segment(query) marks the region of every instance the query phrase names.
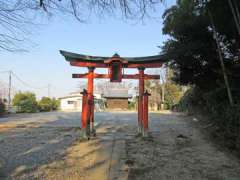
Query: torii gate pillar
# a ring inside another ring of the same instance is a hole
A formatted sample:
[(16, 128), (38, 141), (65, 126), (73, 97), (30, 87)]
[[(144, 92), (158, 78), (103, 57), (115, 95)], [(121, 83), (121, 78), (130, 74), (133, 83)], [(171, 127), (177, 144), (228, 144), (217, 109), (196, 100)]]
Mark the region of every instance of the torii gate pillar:
[(92, 67), (88, 67), (88, 81), (87, 85), (88, 97), (88, 103), (89, 111), (90, 129), (90, 133), (93, 135), (95, 135), (94, 122), (94, 97), (93, 93), (94, 79), (94, 69), (96, 68)]
[(148, 91), (144, 92), (144, 84), (145, 76), (144, 72), (145, 68), (144, 67), (140, 67), (138, 68), (139, 72), (139, 89), (138, 106), (138, 133), (145, 137), (148, 136), (148, 96), (150, 96), (151, 95), (147, 92)]
[(139, 97), (138, 102), (139, 100), (138, 105), (138, 130), (141, 135), (143, 131), (143, 102), (144, 86), (144, 72), (145, 68), (144, 67), (140, 67), (138, 68), (139, 72)]
[(144, 137), (148, 136), (148, 97), (152, 94), (149, 94), (147, 90), (146, 90), (144, 94), (143, 95), (143, 119), (142, 123), (143, 121), (142, 126), (143, 124), (142, 134)]
[(89, 113), (88, 98), (88, 94), (87, 90), (84, 89), (82, 93), (81, 92), (82, 96), (82, 105), (81, 120), (81, 125), (82, 135), (84, 138), (88, 138), (89, 136)]

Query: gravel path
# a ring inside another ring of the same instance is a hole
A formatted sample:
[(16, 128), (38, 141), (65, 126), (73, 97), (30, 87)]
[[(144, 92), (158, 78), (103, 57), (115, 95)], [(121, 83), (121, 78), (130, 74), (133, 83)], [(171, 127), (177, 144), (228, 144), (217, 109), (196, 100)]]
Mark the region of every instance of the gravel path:
[(164, 180), (240, 180), (240, 163), (238, 159), (217, 148), (214, 144), (210, 142), (209, 138), (201, 133), (198, 128), (193, 128), (200, 125), (196, 122), (192, 122), (192, 118), (177, 114), (160, 114), (162, 115), (151, 114), (151, 120), (152, 138), (144, 140), (137, 138), (127, 141), (127, 150), (128, 158), (131, 163), (129, 178), (131, 180), (153, 180), (157, 179)]
[(89, 141), (81, 141), (79, 137), (80, 128), (79, 113), (77, 112), (68, 113), (60, 112), (54, 113), (22, 114), (13, 116), (8, 118), (0, 118), (0, 179), (56, 179), (60, 180), (71, 179), (104, 180), (116, 179), (123, 180), (127, 179), (132, 180), (186, 180), (190, 179), (228, 180), (240, 180), (240, 164), (239, 160), (216, 147), (211, 141), (196, 128), (198, 126), (197, 122), (193, 122), (192, 118), (178, 114), (168, 113), (150, 113), (150, 124), (151, 136), (144, 139), (136, 136), (136, 122), (137, 117), (135, 113), (116, 113), (106, 112), (96, 113), (95, 116), (97, 127), (97, 137), (93, 138)]

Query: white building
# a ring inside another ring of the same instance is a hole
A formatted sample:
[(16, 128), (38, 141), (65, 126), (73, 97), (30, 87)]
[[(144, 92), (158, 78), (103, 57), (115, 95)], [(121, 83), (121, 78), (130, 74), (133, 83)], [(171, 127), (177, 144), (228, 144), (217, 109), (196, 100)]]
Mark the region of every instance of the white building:
[[(70, 93), (70, 95), (63, 97), (59, 98), (60, 102), (60, 109), (63, 111), (81, 111), (82, 109), (82, 94), (79, 93), (81, 92), (73, 92), (75, 93)], [(99, 94), (94, 94), (95, 110), (100, 111), (103, 109), (104, 109), (103, 101), (101, 95)]]
[(60, 109), (64, 111), (81, 111), (82, 109), (82, 94), (79, 93), (81, 92), (74, 92), (76, 93), (71, 93), (70, 95), (63, 97), (59, 98), (60, 100)]

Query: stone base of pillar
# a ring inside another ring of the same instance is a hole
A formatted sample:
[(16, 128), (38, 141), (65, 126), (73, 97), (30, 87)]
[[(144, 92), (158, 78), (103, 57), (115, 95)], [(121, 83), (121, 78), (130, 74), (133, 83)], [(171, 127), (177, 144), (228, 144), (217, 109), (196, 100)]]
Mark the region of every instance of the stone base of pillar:
[(138, 128), (138, 133), (141, 137), (142, 135), (142, 134), (144, 127), (143, 129), (143, 124), (140, 122), (139, 121)]
[(94, 127), (94, 123), (92, 122), (90, 122), (90, 126), (91, 128), (90, 133), (92, 136), (96, 136), (96, 131)]
[(80, 135), (81, 139), (89, 139), (86, 129), (81, 129)]
[(149, 137), (149, 131), (145, 129), (145, 130), (142, 131), (142, 137)]
[(80, 135), (81, 139), (88, 139), (89, 141), (91, 133), (90, 126), (90, 124), (88, 120), (86, 127), (87, 128), (81, 128), (81, 130)]

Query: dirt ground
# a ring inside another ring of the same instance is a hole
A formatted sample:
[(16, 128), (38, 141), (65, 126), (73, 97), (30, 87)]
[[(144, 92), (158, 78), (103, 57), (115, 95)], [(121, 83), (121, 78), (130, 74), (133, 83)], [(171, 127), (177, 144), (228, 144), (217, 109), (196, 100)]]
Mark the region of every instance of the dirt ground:
[(95, 114), (97, 132), (97, 136), (89, 141), (82, 141), (79, 136), (80, 132), (79, 128), (80, 124), (78, 112), (65, 113), (63, 112), (56, 112), (54, 113), (23, 114), (0, 118), (0, 179), (49, 179), (63, 180), (67, 179), (106, 180), (183, 180), (240, 180), (240, 161), (235, 157), (212, 143), (206, 134), (199, 130), (200, 123), (192, 120), (194, 118), (183, 115), (169, 112), (165, 113), (150, 113), (150, 129), (151, 133), (149, 138), (143, 138), (136, 136), (137, 124), (137, 117), (136, 113), (128, 112), (100, 112)]

